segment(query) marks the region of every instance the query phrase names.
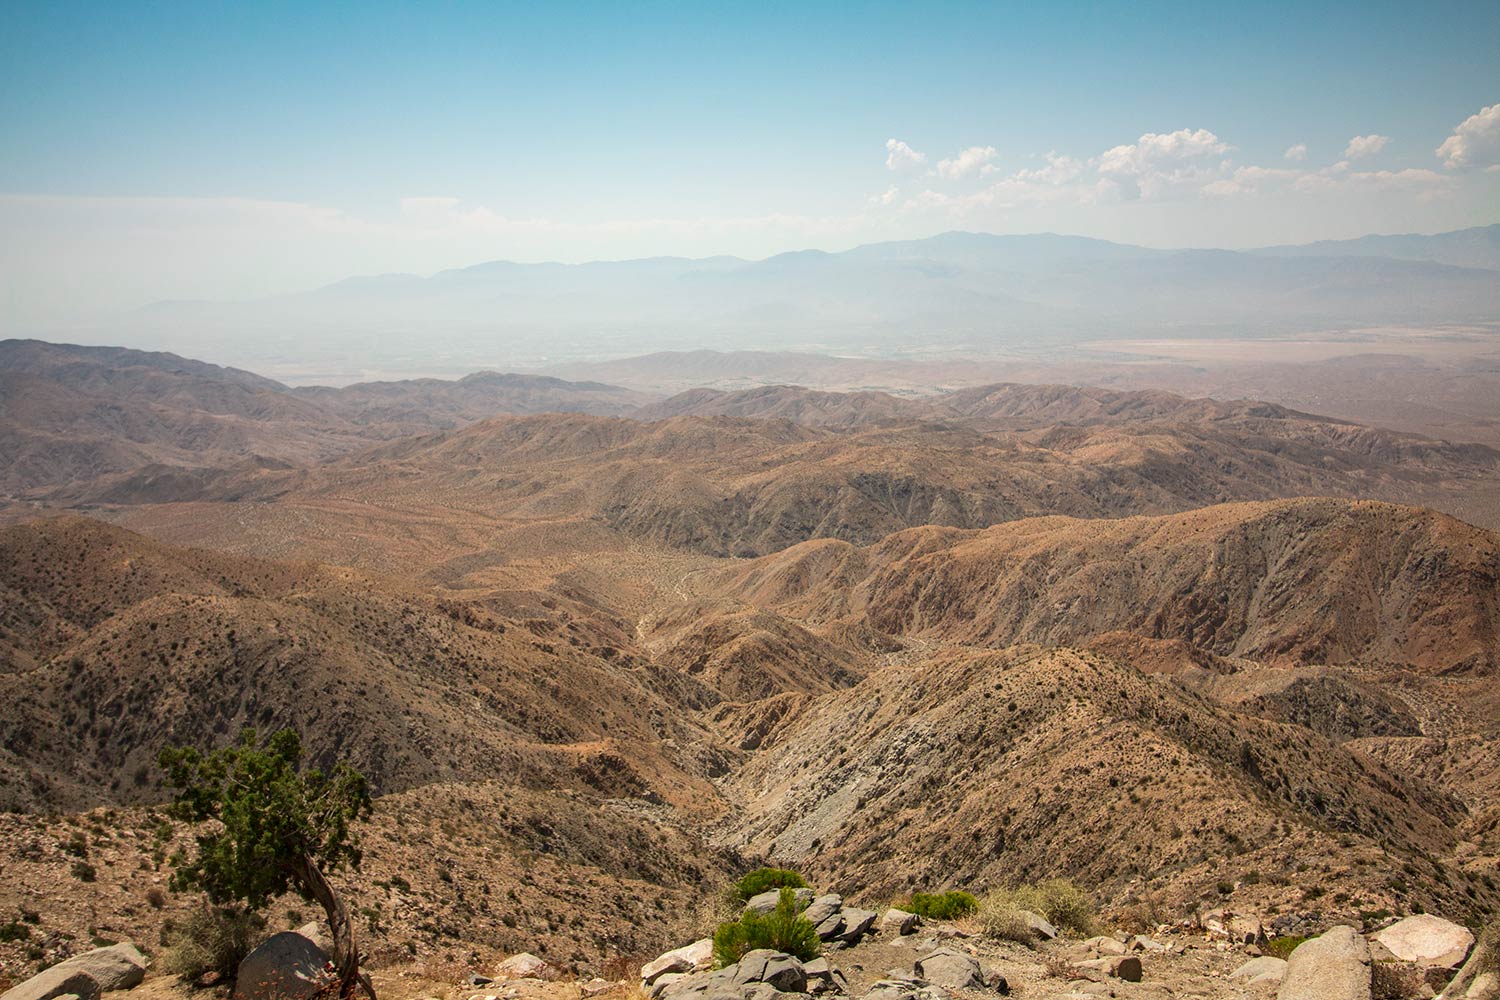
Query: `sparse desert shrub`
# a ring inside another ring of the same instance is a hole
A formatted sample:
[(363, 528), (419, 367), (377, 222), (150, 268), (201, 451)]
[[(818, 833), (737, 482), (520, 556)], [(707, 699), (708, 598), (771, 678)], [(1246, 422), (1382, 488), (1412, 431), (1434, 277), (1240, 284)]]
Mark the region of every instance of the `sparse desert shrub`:
[(713, 936), (715, 960), (720, 968), (736, 963), (749, 951), (766, 948), (789, 954), (807, 962), (820, 954), (820, 942), (814, 925), (798, 911), (793, 887), (782, 887), (777, 905), (771, 913), (764, 915), (748, 910), (737, 920), (721, 924)]
[(1093, 904), (1086, 892), (1070, 880), (1059, 878), (1021, 886), (994, 894), (995, 903), (1005, 901), (1014, 907), (1036, 913), (1061, 930), (1087, 935), (1094, 933), (1097, 926)]
[(145, 897), (148, 904), (154, 909), (160, 909), (166, 904), (166, 895), (159, 887), (151, 887), (146, 892)]
[(996, 899), (988, 896), (981, 905), (979, 913), (980, 928), (984, 936), (992, 940), (1012, 941), (1029, 947), (1035, 944), (1038, 935), (1024, 916), (1020, 908), (1015, 906), (1007, 899)]
[(217, 972), (227, 977), (233, 977), (241, 961), (258, 943), (265, 927), (265, 920), (254, 912), (238, 908), (204, 906), (191, 912), (186, 918), (164, 929), (162, 961), (163, 970), (190, 980), (208, 972)]
[(940, 893), (913, 893), (906, 908), (925, 919), (946, 920), (954, 920), (974, 914), (980, 910), (978, 901), (973, 895), (962, 891), (948, 891)]
[(73, 863), (70, 870), (72, 875), (76, 878), (81, 881), (90, 883), (96, 881), (97, 873), (95, 868), (90, 862), (79, 860)]
[(770, 868), (761, 868), (748, 873), (735, 883), (735, 889), (742, 902), (772, 889), (789, 888), (804, 888), (808, 885), (801, 875), (794, 870)]
[(8, 923), (0, 925), (0, 943), (16, 942), (29, 939), (31, 931), (29, 926), (17, 920), (13, 920)]
[(1269, 941), (1264, 950), (1265, 954), (1286, 960), (1294, 949), (1308, 939), (1304, 936), (1296, 935), (1287, 935), (1274, 938)]

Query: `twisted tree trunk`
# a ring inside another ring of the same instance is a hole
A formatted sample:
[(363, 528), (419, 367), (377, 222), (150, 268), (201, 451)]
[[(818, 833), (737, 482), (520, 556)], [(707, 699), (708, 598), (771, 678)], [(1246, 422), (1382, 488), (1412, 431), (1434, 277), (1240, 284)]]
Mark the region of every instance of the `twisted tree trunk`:
[(333, 964), (338, 977), (338, 993), (340, 1000), (351, 1000), (362, 985), (372, 1000), (376, 1000), (374, 988), (368, 976), (361, 973), (359, 967), (359, 957), (354, 937), (353, 927), (344, 904), (311, 856), (304, 853), (294, 866), (294, 877), (299, 884), (325, 911), (333, 941)]

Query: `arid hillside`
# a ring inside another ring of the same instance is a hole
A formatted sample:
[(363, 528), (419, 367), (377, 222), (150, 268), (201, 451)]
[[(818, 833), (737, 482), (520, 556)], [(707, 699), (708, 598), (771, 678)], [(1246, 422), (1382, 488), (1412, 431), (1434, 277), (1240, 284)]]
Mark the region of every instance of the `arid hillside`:
[(638, 407), (648, 397), (601, 383), (575, 383), (549, 377), (481, 372), (453, 382), (431, 379), (295, 390), (258, 375), (162, 353), (8, 339), (0, 342), (0, 451), (9, 457), (0, 473), (0, 494), (65, 503), (111, 476), (139, 472), (155, 479), (158, 495), (171, 496), (208, 470), (235, 466), (317, 462), (399, 436), (457, 426), (497, 414), (566, 411), (621, 413)]
[(834, 541), (811, 542), (720, 573), (710, 585), (721, 593), (818, 623), (854, 617), (890, 634), (988, 646), (1025, 642), (1074, 645), (1119, 630), (1155, 640), (1179, 640), (1208, 653), (1275, 664), (1354, 663), (1404, 666), (1427, 672), (1493, 672), (1500, 659), (1500, 546), (1494, 534), (1430, 511), (1369, 502), (1294, 500), (1210, 507), (1170, 516), (1098, 520), (1038, 517), (978, 531), (926, 528), (897, 533), (866, 549)]

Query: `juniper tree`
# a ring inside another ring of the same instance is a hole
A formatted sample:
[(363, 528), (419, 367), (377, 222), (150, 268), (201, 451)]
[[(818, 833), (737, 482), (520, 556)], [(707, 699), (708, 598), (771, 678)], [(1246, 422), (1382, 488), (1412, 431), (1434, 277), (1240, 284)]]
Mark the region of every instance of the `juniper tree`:
[(169, 812), (175, 819), (196, 824), (215, 821), (196, 836), (196, 856), (174, 856), (173, 888), (202, 890), (216, 904), (240, 903), (259, 910), (273, 898), (291, 890), (323, 907), (334, 941), (333, 963), (339, 979), (339, 997), (349, 1000), (361, 984), (374, 1000), (373, 984), (360, 973), (353, 931), (345, 905), (325, 875), (347, 865), (357, 871), (362, 856), (352, 823), (369, 815), (372, 807), (366, 778), (342, 763), (326, 775), (316, 769), (300, 769), (303, 752), (298, 734), (293, 729), (280, 730), (260, 747), (254, 729), (245, 729), (239, 743), (206, 754), (192, 748), (166, 748), (158, 758), (174, 796)]

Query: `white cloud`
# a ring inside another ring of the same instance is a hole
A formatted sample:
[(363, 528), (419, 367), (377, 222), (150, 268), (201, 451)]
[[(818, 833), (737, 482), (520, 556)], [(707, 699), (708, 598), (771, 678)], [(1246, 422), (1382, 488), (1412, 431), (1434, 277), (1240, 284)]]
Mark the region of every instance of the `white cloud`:
[(1435, 151), (1447, 168), (1480, 167), (1490, 170), (1500, 169), (1500, 103), (1486, 107), (1463, 121)]
[(994, 146), (973, 146), (962, 151), (952, 158), (939, 161), (937, 165), (938, 174), (949, 179), (958, 179), (973, 173), (994, 173), (992, 162), (998, 154)]
[(1284, 152), (1283, 156), (1285, 160), (1297, 162), (1304, 161), (1307, 157), (1309, 151), (1305, 143), (1299, 143), (1290, 147)]
[(1390, 137), (1376, 134), (1362, 135), (1350, 139), (1343, 154), (1346, 159), (1351, 160), (1376, 154), (1383, 150), (1390, 141)]
[(1229, 165), (1217, 159), (1233, 148), (1207, 129), (1182, 129), (1165, 134), (1149, 133), (1142, 135), (1136, 143), (1112, 147), (1091, 161), (1103, 180), (1111, 182), (1098, 190), (1107, 197), (1126, 200), (1159, 198), (1176, 189), (1199, 189), (1222, 176)]
[(888, 153), (886, 165), (889, 170), (896, 171), (908, 170), (919, 166), (925, 163), (927, 158), (925, 154), (915, 150), (905, 142), (895, 138), (887, 139), (886, 146)]

